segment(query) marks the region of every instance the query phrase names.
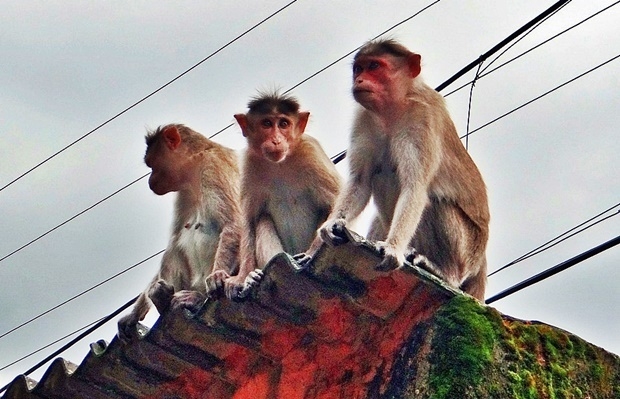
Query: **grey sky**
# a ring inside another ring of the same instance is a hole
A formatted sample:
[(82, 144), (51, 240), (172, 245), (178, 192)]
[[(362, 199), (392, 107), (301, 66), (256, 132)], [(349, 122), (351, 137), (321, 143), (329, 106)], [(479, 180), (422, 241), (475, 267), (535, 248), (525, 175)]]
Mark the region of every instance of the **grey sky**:
[[(0, 12), (0, 187), (195, 64), (288, 2), (282, 1), (231, 2), (59, 1), (51, 2), (3, 1)], [(419, 11), (432, 1), (297, 1), (277, 16), (216, 55), (172, 85), (99, 130), (0, 193), (0, 258), (148, 172), (143, 163), (145, 128), (173, 122), (183, 123), (209, 136), (235, 121), (232, 114), (245, 111), (248, 99), (259, 89), (278, 87), (286, 90), (381, 32)], [(488, 259), (491, 272), (559, 234), (620, 202), (618, 179), (620, 107), (620, 60), (615, 61), (471, 135), (469, 151), (481, 170), (489, 191), (492, 220)], [(173, 196), (156, 197), (143, 179), (100, 205), (0, 263), (0, 336), (14, 327), (163, 249), (168, 241)], [(620, 7), (615, 7), (477, 82), (474, 92), (470, 126), (474, 129), (620, 53)], [(518, 1), (444, 0), (389, 34), (422, 55), (424, 80), (435, 87), (555, 2), (528, 0)], [(616, 247), (555, 277), (494, 304), (502, 312), (519, 318), (539, 320), (565, 329), (615, 353), (620, 353), (620, 296), (618, 292), (620, 249)], [(115, 310), (145, 287), (158, 268), (159, 256), (0, 340), (1, 367)], [(292, 91), (312, 116), (307, 131), (321, 142), (329, 156), (346, 149), (354, 103), (349, 92), (351, 59), (347, 58)], [(620, 218), (613, 218), (489, 279), (488, 296), (618, 235)], [(574, 1), (507, 52), (496, 64), (503, 63), (614, 2)], [(468, 87), (446, 98), (460, 134), (466, 133)], [(62, 356), (78, 364), (85, 355), (90, 341), (113, 338), (117, 324), (111, 323)], [(56, 346), (0, 372), (1, 386), (40, 360)], [(236, 125), (214, 139), (238, 150), (246, 145)], [(473, 71), (443, 92), (448, 92), (473, 78)], [(338, 168), (345, 175), (346, 160)], [(357, 229), (364, 234), (364, 220)]]

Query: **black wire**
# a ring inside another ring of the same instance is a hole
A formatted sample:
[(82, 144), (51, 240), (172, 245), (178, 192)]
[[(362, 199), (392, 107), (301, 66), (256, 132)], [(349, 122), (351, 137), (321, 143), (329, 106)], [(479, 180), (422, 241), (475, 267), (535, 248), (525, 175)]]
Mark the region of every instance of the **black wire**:
[[(69, 342), (26, 371), (22, 375), (28, 375), (35, 371), (52, 359), (68, 349), (87, 336), (108, 322), (137, 301), (138, 296), (136, 296), (118, 309), (107, 316), (98, 320), (95, 324), (91, 323), (91, 327)], [(12, 384), (10, 383), (0, 389), (0, 393), (4, 392)], [(84, 327), (78, 330), (81, 331)]]
[(467, 121), (466, 125), (465, 144), (465, 148), (468, 152), (468, 147), (470, 123), (471, 112), (473, 95), (474, 88), (476, 83), (479, 78), (479, 74), (482, 67), (484, 61), (481, 61), (479, 65), (474, 78), (471, 85), (468, 104)]
[[(362, 47), (358, 45), (358, 47), (354, 49), (312, 74), (302, 80), (282, 93), (286, 94), (310, 80), (336, 64), (343, 60), (347, 57), (354, 53)], [(431, 7), (437, 4), (442, 0), (437, 0), (432, 3), (428, 5), (412, 15), (397, 23), (391, 27), (385, 30), (381, 33), (375, 36), (372, 40), (376, 39), (384, 35), (392, 30), (417, 16)], [(232, 127), (234, 123), (223, 128), (208, 138), (212, 138)], [(336, 163), (342, 159), (339, 159)]]
[[(527, 102), (500, 116), (469, 132), (469, 136), (470, 135), (496, 122), (505, 117), (530, 104), (561, 88), (566, 85), (573, 82), (590, 73), (615, 60), (620, 57), (620, 54), (619, 54), (604, 62), (579, 75), (542, 94)], [(459, 138), (464, 138), (464, 135)]]
[(519, 257), (498, 269), (489, 274), (488, 278), (503, 270), (540, 253), (564, 241), (569, 238), (590, 228), (600, 223), (620, 214), (620, 210), (579, 230), (579, 228), (609, 212), (615, 208), (620, 207), (620, 202), (602, 212), (579, 224), (559, 235)]
[(70, 298), (59, 304), (36, 316), (0, 335), (0, 339), (29, 324), (43, 316), (53, 311), (82, 296), (87, 293), (112, 280), (120, 276), (142, 264), (151, 259), (165, 252), (165, 249), (158, 252), (127, 268), (123, 270), (95, 285)]
[(0, 371), (4, 370), (32, 356), (67, 338), (72, 336), (79, 332), (84, 330), (89, 327), (93, 325), (103, 319), (98, 319), (100, 320), (95, 321), (72, 332), (62, 337), (57, 339), (50, 343), (39, 348), (20, 358), (15, 360), (8, 364), (0, 368)]
[(276, 15), (297, 1), (298, 0), (293, 0), (239, 35), (185, 71), (146, 96), (131, 105), (107, 120), (79, 138), (42, 161), (2, 187), (0, 188), (0, 192), (24, 177), (41, 166), (101, 128), (161, 91), (187, 74), (220, 52)]
[(484, 303), (489, 304), (513, 294), (521, 290), (544, 280), (573, 266), (608, 249), (620, 244), (620, 236), (619, 236), (572, 258), (544, 271), (517, 284), (487, 299)]
[(150, 175), (150, 172), (142, 176), (127, 184), (113, 193), (107, 196), (90, 206), (68, 219), (25, 244), (1, 258), (0, 257), (0, 262), (1, 262), (18, 252), (24, 249), (59, 228), (66, 224), (102, 203), (124, 190), (146, 177)]
[(512, 48), (527, 37), (530, 34), (539, 27), (545, 22), (556, 14), (562, 9), (569, 4), (573, 0), (569, 0), (568, 2), (563, 4), (558, 8), (551, 13), (547, 15), (533, 26), (526, 32), (524, 34), (509, 45), (492, 60), (480, 71), (480, 74), (483, 74), (487, 69)]
[[(524, 56), (534, 50), (548, 43), (567, 32), (573, 29), (614, 6), (620, 3), (620, 1), (616, 1), (616, 2), (595, 13), (574, 25), (545, 40), (537, 45), (531, 48), (507, 61), (494, 68), (487, 72), (481, 73), (479, 79), (483, 78), (518, 59)], [(471, 82), (466, 83), (450, 92), (443, 97), (447, 97), (457, 92), (470, 85), (474, 81), (469, 81)]]

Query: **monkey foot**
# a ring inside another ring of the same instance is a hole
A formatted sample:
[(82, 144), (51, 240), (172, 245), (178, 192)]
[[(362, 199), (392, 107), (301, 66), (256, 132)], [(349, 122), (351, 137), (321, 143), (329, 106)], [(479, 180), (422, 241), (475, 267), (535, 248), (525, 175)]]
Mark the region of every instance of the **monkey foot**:
[(258, 287), (264, 275), (263, 271), (260, 269), (255, 269), (249, 273), (244, 282), (243, 286), (237, 293), (235, 299), (244, 299), (248, 297), (252, 291)]
[(171, 307), (174, 309), (183, 308), (188, 310), (193, 313), (196, 313), (201, 307), (204, 303), (206, 299), (205, 295), (197, 291), (186, 290), (182, 290), (174, 294), (171, 303)]
[(293, 256), (293, 260), (296, 262), (291, 262), (292, 265), (296, 272), (301, 272), (309, 269), (313, 260), (313, 257), (305, 253), (300, 253)]

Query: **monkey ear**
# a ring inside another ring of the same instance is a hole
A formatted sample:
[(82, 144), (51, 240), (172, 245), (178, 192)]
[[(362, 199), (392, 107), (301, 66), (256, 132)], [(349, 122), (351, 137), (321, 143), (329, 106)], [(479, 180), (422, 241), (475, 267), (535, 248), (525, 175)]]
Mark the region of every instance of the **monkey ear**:
[(164, 137), (164, 140), (169, 149), (174, 150), (180, 146), (182, 140), (179, 132), (176, 126), (170, 126), (165, 129), (162, 133)]
[(298, 122), (297, 127), (299, 134), (303, 134), (305, 130), (309, 117), (310, 113), (308, 112), (299, 112), (298, 117)]
[(421, 56), (418, 54), (412, 53), (409, 57), (408, 61), (411, 78), (415, 78), (416, 77), (420, 74), (421, 70)]
[(244, 137), (247, 137), (247, 128), (248, 124), (247, 117), (246, 115), (241, 113), (242, 114), (234, 114), (234, 117), (241, 128)]

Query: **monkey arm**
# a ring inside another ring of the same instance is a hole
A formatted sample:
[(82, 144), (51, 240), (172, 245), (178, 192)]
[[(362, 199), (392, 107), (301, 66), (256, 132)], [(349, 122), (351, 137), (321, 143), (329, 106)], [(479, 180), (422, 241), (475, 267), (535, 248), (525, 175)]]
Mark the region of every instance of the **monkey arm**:
[(385, 242), (379, 242), (378, 247), (384, 254), (384, 260), (379, 266), (379, 270), (389, 270), (400, 266), (404, 263), (405, 253), (411, 240), (415, 233), (429, 199), (428, 193), (430, 184), (440, 165), (442, 156), (437, 138), (428, 128), (421, 127), (426, 125), (414, 125), (411, 131), (401, 132), (391, 143), (391, 151), (395, 160), (400, 186), (400, 192), (396, 202), (389, 230)]

